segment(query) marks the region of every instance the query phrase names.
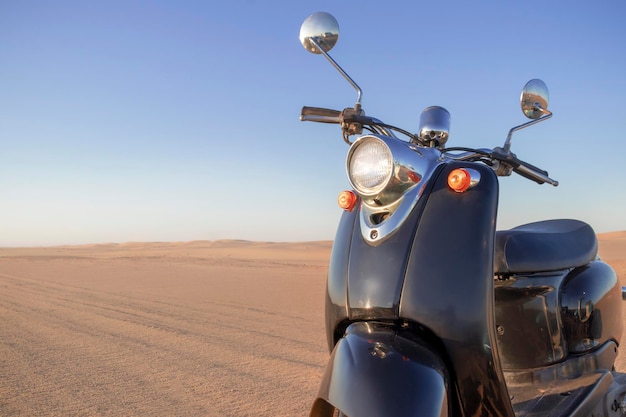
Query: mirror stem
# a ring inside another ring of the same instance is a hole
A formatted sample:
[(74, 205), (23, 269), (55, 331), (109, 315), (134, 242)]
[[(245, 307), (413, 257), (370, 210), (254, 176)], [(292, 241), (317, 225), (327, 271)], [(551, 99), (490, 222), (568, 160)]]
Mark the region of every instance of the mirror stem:
[(355, 105), (355, 109), (360, 109), (361, 107), (362, 90), (352, 79), (334, 60), (320, 45), (318, 42), (319, 37), (311, 37), (310, 40), (321, 53), (340, 73), (353, 87), (357, 92), (357, 100)]
[(513, 133), (525, 128), (546, 120), (552, 117), (552, 112), (548, 110), (543, 108), (536, 103), (535, 107), (545, 115), (537, 119), (532, 120), (521, 125), (514, 127), (509, 131), (503, 147), (504, 154), (510, 154), (511, 142)]

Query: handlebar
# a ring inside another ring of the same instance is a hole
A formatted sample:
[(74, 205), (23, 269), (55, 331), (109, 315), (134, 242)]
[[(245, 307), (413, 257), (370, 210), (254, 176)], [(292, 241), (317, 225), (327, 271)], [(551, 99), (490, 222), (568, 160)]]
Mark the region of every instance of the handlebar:
[(454, 160), (463, 161), (473, 161), (489, 159), (501, 163), (493, 167), (498, 176), (507, 176), (514, 172), (539, 184), (547, 183), (557, 187), (559, 182), (550, 178), (548, 172), (517, 158), (515, 154), (506, 151), (502, 148), (488, 149), (477, 149), (456, 147), (454, 148), (446, 148), (444, 152), (457, 151), (463, 151), (463, 153), (452, 156)]
[(302, 121), (308, 121), (324, 123), (338, 124), (342, 124), (342, 112), (337, 110), (323, 108), (313, 107), (308, 107), (306, 106), (302, 108), (300, 119)]
[(510, 166), (514, 172), (539, 184), (547, 183), (554, 186), (558, 186), (559, 182), (550, 178), (548, 172), (517, 158), (515, 154), (509, 152), (505, 152), (500, 148), (495, 148), (491, 154), (492, 157)]
[[(511, 170), (516, 173), (539, 184), (547, 183), (557, 187), (559, 182), (550, 178), (548, 172), (517, 158), (516, 155), (501, 148), (496, 148), (492, 151), (486, 150), (472, 150), (465, 148), (468, 153), (464, 155), (460, 155), (455, 159), (464, 160), (468, 160), (480, 155), (488, 157), (501, 162), (507, 167), (499, 175), (510, 175)], [(351, 124), (364, 125), (375, 125), (384, 130), (384, 134), (392, 134), (384, 128), (389, 127), (393, 129), (399, 129), (387, 125), (376, 119), (366, 116), (359, 109), (345, 109), (342, 111), (324, 108), (303, 106), (299, 120), (333, 124), (349, 125)], [(348, 134), (360, 133), (359, 127), (352, 132), (348, 131)], [(410, 133), (399, 130), (411, 137)], [(460, 147), (453, 150), (460, 150)]]
[(554, 180), (549, 177), (547, 172), (536, 167), (523, 161), (519, 161), (520, 163), (519, 167), (514, 167), (513, 171), (523, 176), (540, 184), (547, 183), (554, 186), (558, 186), (559, 185), (558, 181)]

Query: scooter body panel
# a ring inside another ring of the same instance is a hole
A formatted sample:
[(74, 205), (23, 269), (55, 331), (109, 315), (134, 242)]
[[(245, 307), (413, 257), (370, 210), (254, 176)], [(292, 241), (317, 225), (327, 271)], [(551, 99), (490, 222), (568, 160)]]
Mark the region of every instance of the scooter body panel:
[(399, 318), (399, 305), (406, 267), (412, 248), (415, 232), (426, 197), (432, 188), (432, 182), (425, 186), (423, 193), (424, 197), (420, 199), (402, 228), (384, 241), (374, 246), (368, 244), (362, 239), (359, 219), (360, 210), (356, 208), (350, 212), (344, 212), (340, 220), (332, 251), (329, 267), (326, 296), (326, 328), (329, 351), (333, 350), (335, 343), (342, 337), (346, 327), (352, 322), (370, 320), (394, 320)]
[(374, 323), (359, 322), (348, 327), (344, 336), (339, 341), (334, 348), (323, 379), (319, 394), (310, 414), (313, 417), (331, 417), (335, 407), (348, 416), (371, 417), (406, 416), (433, 417), (448, 416), (448, 379), (446, 367), (440, 357), (424, 343), (416, 339), (407, 337), (390, 326)]
[[(442, 343), (447, 353), (455, 376), (462, 413), (467, 416), (475, 415), (514, 416), (501, 367), (497, 346), (493, 302), (494, 293), (493, 272), (494, 242), (498, 195), (498, 181), (492, 170), (476, 164), (450, 163), (444, 168), (427, 200), (417, 228), (406, 273), (400, 306), (400, 317), (419, 323), (429, 329)], [(456, 193), (447, 186), (448, 173), (457, 167), (468, 167), (480, 172), (480, 182), (464, 193)]]
[[(476, 163), (449, 163), (434, 174), (410, 216), (395, 234), (376, 246), (369, 245), (360, 237), (359, 222), (349, 216), (343, 218), (340, 230), (352, 230), (349, 249), (346, 236), (339, 236), (334, 248), (331, 264), (337, 261), (348, 262), (347, 271), (335, 265), (329, 268), (327, 304), (327, 333), (330, 347), (334, 346), (340, 333), (351, 322), (373, 320), (407, 320), (428, 330), (446, 349), (446, 358), (452, 366), (458, 385), (460, 407), (465, 415), (472, 415), (478, 411), (487, 415), (513, 416), (499, 361), (495, 336), (495, 321), (493, 315), (493, 248), (498, 192), (497, 180), (493, 171)], [(456, 167), (470, 167), (480, 172), (482, 180), (471, 190), (461, 195), (447, 188), (447, 174)]]
[(358, 210), (344, 211), (340, 219), (338, 228), (333, 245), (329, 264), (328, 277), (326, 287), (325, 312), (326, 328), (326, 333), (329, 352), (333, 350), (335, 343), (342, 337), (348, 316), (348, 299), (347, 294), (348, 268), (350, 256), (350, 247), (354, 233), (355, 224), (358, 218)]
[(549, 366), (561, 362), (571, 355), (577, 355), (593, 351), (608, 341), (619, 342), (623, 331), (621, 286), (614, 270), (604, 262), (597, 260), (586, 265), (571, 269), (531, 274), (518, 274), (497, 281), (495, 291), (495, 312), (498, 331), (497, 335), (502, 365), (505, 370), (530, 369)]

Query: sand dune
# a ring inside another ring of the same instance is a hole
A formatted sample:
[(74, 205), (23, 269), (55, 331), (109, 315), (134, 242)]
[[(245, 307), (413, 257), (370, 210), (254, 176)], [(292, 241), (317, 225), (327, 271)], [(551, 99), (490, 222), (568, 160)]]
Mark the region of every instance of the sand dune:
[[(306, 415), (319, 383), (328, 356), (323, 327), (323, 294), (331, 242), (271, 243), (240, 241), (202, 241), (171, 243), (133, 243), (34, 248), (2, 248), (0, 252), (0, 416), (166, 415), (191, 416), (269, 416)], [(600, 255), (614, 266), (623, 280), (626, 276), (626, 231), (600, 235)]]

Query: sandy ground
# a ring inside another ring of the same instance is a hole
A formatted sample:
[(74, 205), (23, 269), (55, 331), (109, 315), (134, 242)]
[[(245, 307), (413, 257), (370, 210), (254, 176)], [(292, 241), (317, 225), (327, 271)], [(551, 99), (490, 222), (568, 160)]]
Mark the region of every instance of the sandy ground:
[[(323, 293), (331, 242), (282, 243), (257, 243), (238, 241), (175, 243), (139, 243), (43, 248), (0, 248), (0, 416), (72, 416), (95, 415), (120, 416), (152, 415), (183, 416), (305, 416), (314, 397), (328, 356), (323, 325)], [(600, 255), (614, 266), (623, 281), (626, 277), (626, 232), (600, 235)], [(626, 361), (620, 356), (617, 369), (626, 370)]]
[(323, 324), (323, 295), (330, 242), (291, 244), (256, 243), (229, 241), (174, 244), (132, 244), (33, 249), (0, 249), (0, 416), (90, 415), (233, 416), (272, 416), (305, 415), (317, 390), (327, 356)]

